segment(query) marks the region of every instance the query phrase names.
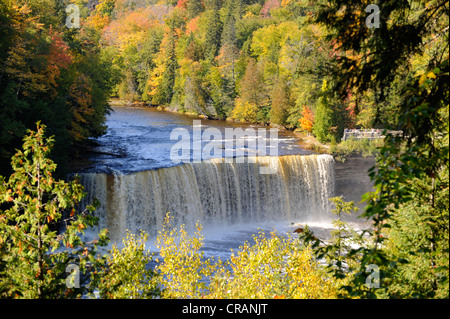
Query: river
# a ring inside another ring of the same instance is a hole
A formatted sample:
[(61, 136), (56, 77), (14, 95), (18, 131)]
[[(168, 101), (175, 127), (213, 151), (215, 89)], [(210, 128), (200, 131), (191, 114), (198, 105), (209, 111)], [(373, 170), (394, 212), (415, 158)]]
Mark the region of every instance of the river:
[[(267, 130), (268, 128), (260, 125), (256, 125), (205, 119), (176, 113), (158, 110), (152, 107), (136, 107), (114, 106), (110, 115), (107, 116), (107, 130), (106, 134), (94, 140), (98, 145), (95, 149), (95, 153), (88, 157), (92, 164), (84, 168), (82, 172), (106, 172), (117, 171), (128, 173), (177, 165), (170, 159), (170, 149), (179, 141), (170, 139), (171, 133), (176, 129), (185, 129), (192, 134), (194, 140), (190, 143), (195, 143), (199, 138), (192, 133), (199, 124), (193, 125), (193, 121), (200, 121), (201, 130), (204, 131), (209, 128), (217, 128), (225, 138), (225, 130), (239, 128), (256, 130), (260, 129)], [(313, 152), (302, 148), (300, 140), (293, 133), (286, 130), (278, 130), (277, 142), (279, 155), (304, 155), (313, 154)], [(270, 133), (266, 133), (267, 144), (270, 144)], [(202, 140), (202, 147), (209, 141)]]

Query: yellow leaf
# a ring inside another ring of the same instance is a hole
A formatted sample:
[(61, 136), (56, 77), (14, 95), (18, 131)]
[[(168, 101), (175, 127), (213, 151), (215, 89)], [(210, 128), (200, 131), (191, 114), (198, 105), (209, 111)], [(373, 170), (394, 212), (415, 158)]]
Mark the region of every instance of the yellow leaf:
[(424, 73), (420, 78), (419, 81), (419, 85), (421, 85), (426, 81), (427, 77)]
[(436, 76), (433, 71), (429, 71), (427, 74), (428, 79), (429, 78), (434, 78), (432, 79), (436, 78)]

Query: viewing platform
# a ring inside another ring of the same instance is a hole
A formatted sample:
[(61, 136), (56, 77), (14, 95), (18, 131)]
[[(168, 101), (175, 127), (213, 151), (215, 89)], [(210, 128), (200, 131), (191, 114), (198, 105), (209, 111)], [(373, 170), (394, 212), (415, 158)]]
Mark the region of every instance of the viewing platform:
[[(361, 139), (367, 139), (371, 140), (378, 139), (384, 139), (385, 135), (383, 135), (383, 129), (344, 129), (344, 134), (342, 140), (344, 141), (350, 139), (360, 140)], [(401, 135), (403, 131), (400, 131), (386, 130), (386, 133), (394, 135)]]

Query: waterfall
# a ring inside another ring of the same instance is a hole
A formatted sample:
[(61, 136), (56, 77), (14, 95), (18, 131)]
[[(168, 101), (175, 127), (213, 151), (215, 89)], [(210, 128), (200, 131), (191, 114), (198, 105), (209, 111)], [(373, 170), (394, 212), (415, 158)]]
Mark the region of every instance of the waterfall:
[[(226, 225), (249, 222), (270, 221), (323, 221), (329, 218), (329, 198), (334, 195), (334, 161), (331, 155), (290, 155), (277, 157), (261, 157), (247, 158), (243, 161), (219, 158), (197, 163), (188, 163), (172, 167), (126, 174), (116, 172), (112, 174), (98, 173), (85, 173), (80, 175), (81, 182), (85, 187), (87, 194), (83, 202), (90, 203), (97, 197), (101, 204), (96, 213), (100, 220), (99, 228), (108, 228), (112, 239), (120, 239), (127, 230), (137, 232), (140, 228), (154, 236), (161, 227), (166, 213), (170, 212), (177, 224), (184, 224), (188, 227), (193, 227), (197, 221), (204, 225)], [(261, 174), (260, 167), (274, 167), (273, 174)]]

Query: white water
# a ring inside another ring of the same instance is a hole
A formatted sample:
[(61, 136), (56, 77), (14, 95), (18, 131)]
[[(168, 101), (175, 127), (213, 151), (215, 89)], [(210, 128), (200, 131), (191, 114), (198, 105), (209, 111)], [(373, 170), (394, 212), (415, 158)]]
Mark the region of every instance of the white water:
[[(117, 171), (113, 174), (99, 173), (85, 173), (80, 175), (81, 181), (87, 192), (84, 203), (91, 203), (95, 197), (102, 202), (96, 213), (100, 220), (99, 228), (108, 228), (113, 242), (121, 241), (127, 230), (136, 233), (141, 229), (153, 236), (161, 229), (166, 212), (170, 212), (176, 223), (183, 224), (192, 229), (197, 220), (203, 225), (206, 232), (228, 226), (227, 237), (231, 236), (232, 231), (247, 231), (239, 225), (251, 224), (254, 229), (260, 225), (328, 222), (331, 218), (328, 199), (334, 195), (334, 159), (328, 155), (290, 155), (286, 156), (245, 158), (244, 163), (236, 163), (236, 158), (229, 164), (223, 159), (214, 159), (202, 162), (125, 174)], [(260, 174), (260, 167), (269, 166), (273, 168), (274, 174)]]

